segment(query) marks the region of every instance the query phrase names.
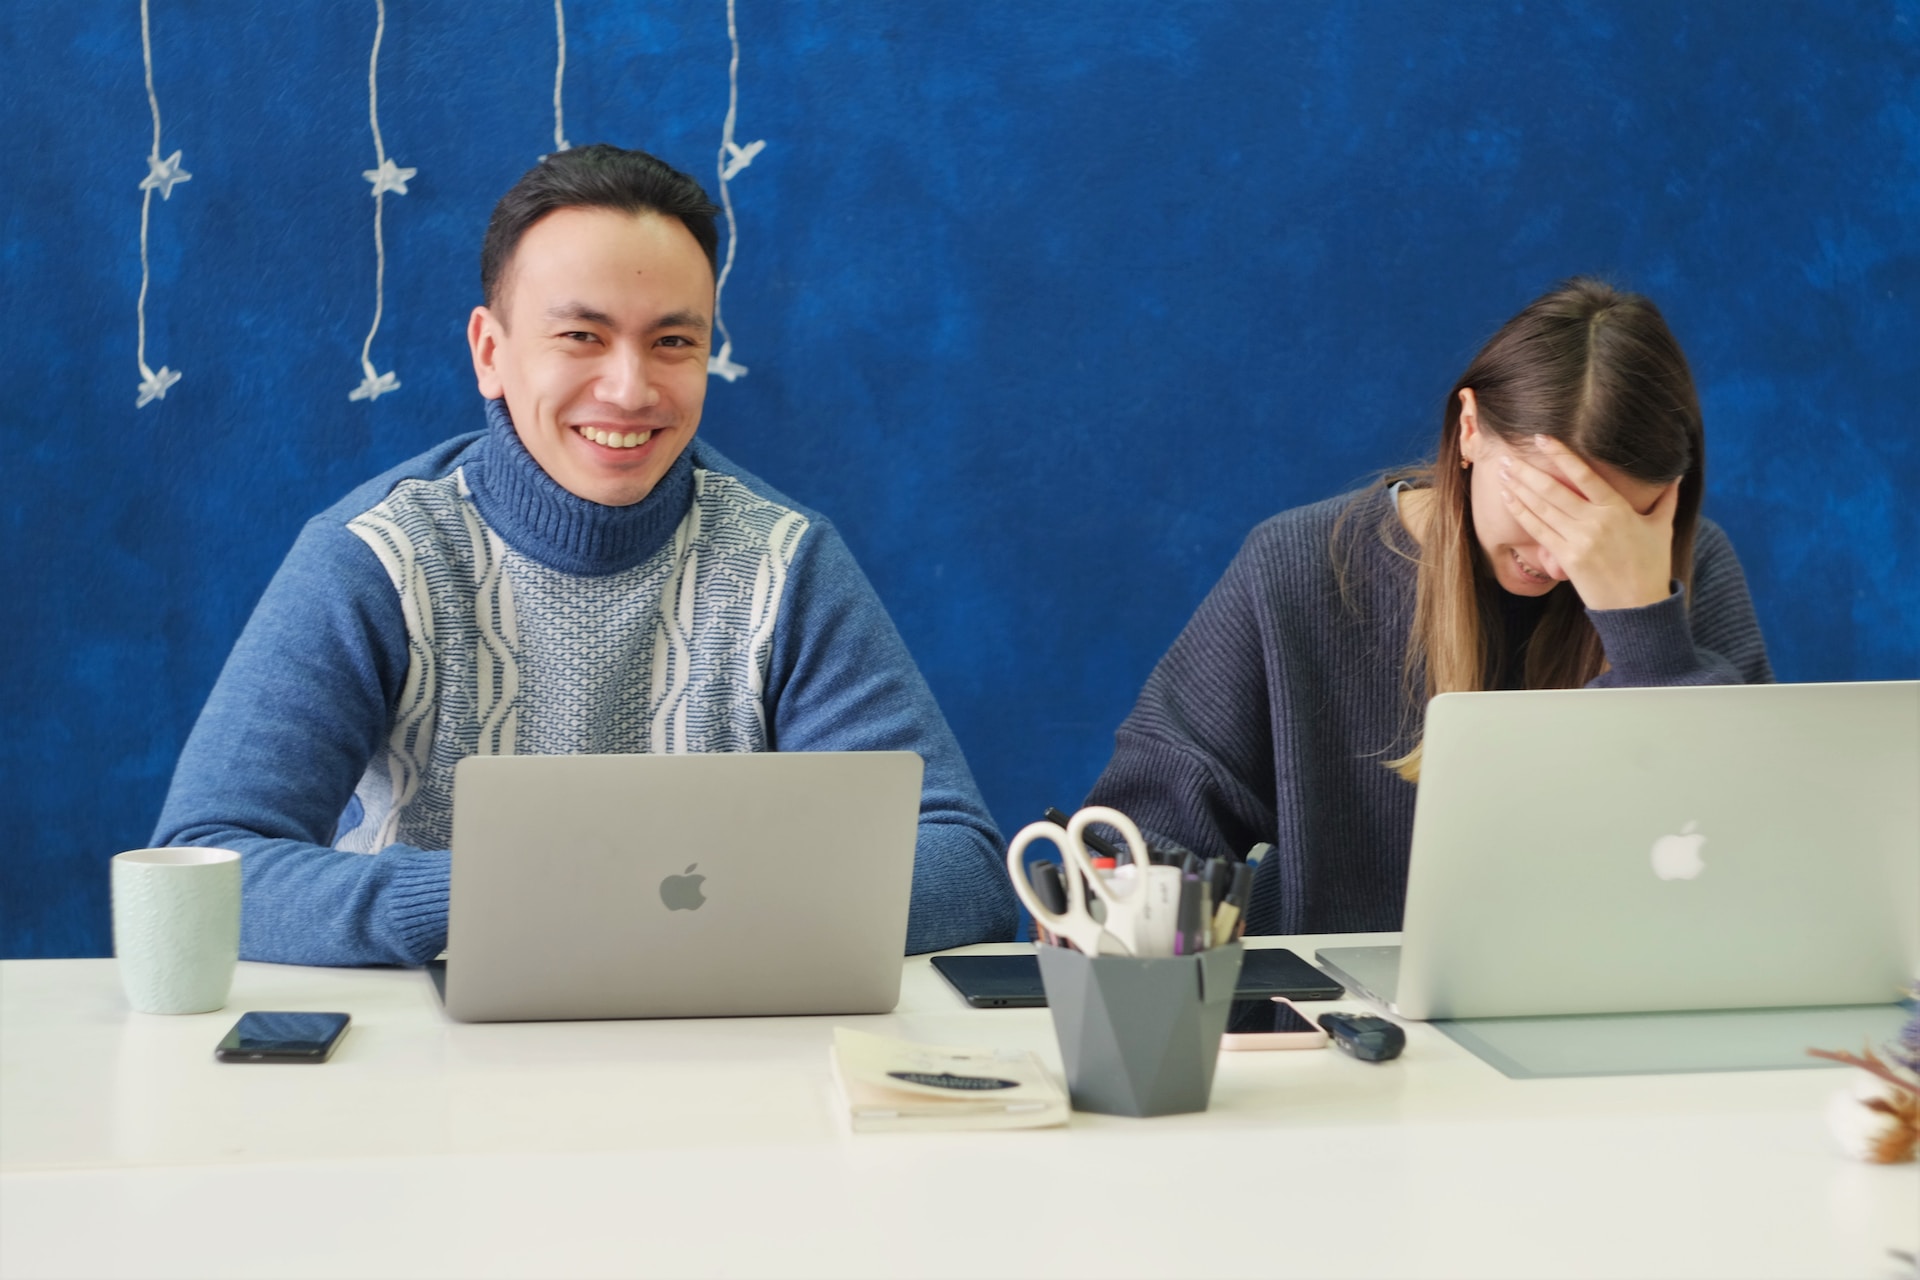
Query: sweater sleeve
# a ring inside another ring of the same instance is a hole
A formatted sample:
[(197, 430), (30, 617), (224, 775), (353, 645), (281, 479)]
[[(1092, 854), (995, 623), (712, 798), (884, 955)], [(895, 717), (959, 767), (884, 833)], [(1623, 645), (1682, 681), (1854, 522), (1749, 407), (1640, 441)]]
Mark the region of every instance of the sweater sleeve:
[(1207, 856), (1243, 856), (1256, 841), (1272, 840), (1277, 820), (1273, 793), (1275, 716), (1288, 713), (1272, 696), (1277, 655), (1267, 652), (1257, 614), (1256, 532), (1151, 673), (1135, 705), (1116, 733), (1115, 752), (1084, 803), (1113, 807), (1133, 818), (1153, 845), (1186, 849)]
[(1609, 661), (1609, 669), (1590, 683), (1590, 687), (1629, 687), (1772, 682), (1773, 676), (1743, 573), (1729, 540), (1716, 524), (1702, 520), (1696, 538), (1691, 606), (1677, 583), (1668, 599), (1639, 608), (1587, 611)]
[(322, 517), (306, 526), (246, 625), (183, 750), (154, 838), (155, 844), (228, 847), (241, 853), (243, 896), (240, 953), (245, 959), (310, 964), (423, 963), (445, 946), (450, 856), (396, 844), (371, 856), (330, 847), (340, 816), (387, 733), (390, 712), (407, 672), (406, 630), (397, 594), (371, 550), (340, 525)]
[(785, 589), (776, 626), (766, 697), (774, 749), (785, 751), (910, 750), (922, 756), (925, 767), (912, 885), (906, 951), (916, 953), (1013, 937), (1018, 915), (1003, 859), (1003, 845), (950, 727), (877, 595), (833, 526), (817, 520), (801, 542)]

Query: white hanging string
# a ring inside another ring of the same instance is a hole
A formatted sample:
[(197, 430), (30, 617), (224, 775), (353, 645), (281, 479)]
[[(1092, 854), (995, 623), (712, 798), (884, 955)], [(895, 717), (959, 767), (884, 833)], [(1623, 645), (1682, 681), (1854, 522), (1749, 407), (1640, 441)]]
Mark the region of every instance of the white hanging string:
[(727, 25), (731, 48), (728, 107), (724, 122), (722, 143), (717, 158), (717, 169), (723, 209), (727, 225), (728, 239), (724, 261), (716, 282), (715, 327), (722, 340), (721, 348), (708, 359), (709, 372), (731, 382), (748, 374), (748, 367), (733, 361), (730, 335), (722, 318), (721, 299), (735, 260), (738, 236), (736, 219), (730, 192), (730, 179), (747, 167), (766, 146), (765, 140), (756, 140), (743, 148), (735, 144), (734, 133), (737, 113), (740, 48), (736, 23), (735, 0), (727, 0)]
[(571, 147), (565, 136), (563, 124), (563, 99), (562, 92), (567, 54), (565, 25), (564, 0), (554, 0), (557, 53), (553, 95), (554, 117), (554, 147), (556, 152), (566, 151)]
[(375, 202), (374, 235), (376, 254), (376, 303), (373, 320), (364, 342), (361, 357), (363, 380), (349, 395), (350, 401), (371, 400), (401, 387), (396, 372), (378, 373), (371, 359), (371, 346), (382, 322), (384, 307), (384, 278), (386, 261), (383, 230), (384, 194), (389, 191), (402, 195), (407, 194), (407, 182), (417, 174), (417, 168), (402, 168), (386, 155), (379, 122), (377, 98), (377, 71), (386, 18), (385, 0), (376, 0), (376, 28), (369, 63), (369, 116), (376, 152), (376, 168), (364, 171), (362, 176), (372, 184), (372, 196)]
[(184, 375), (163, 365), (157, 372), (149, 367), (145, 358), (146, 326), (145, 306), (150, 284), (149, 243), (150, 206), (154, 192), (158, 190), (163, 200), (169, 199), (173, 185), (190, 180), (192, 175), (181, 168), (181, 150), (163, 159), (160, 154), (162, 132), (161, 115), (154, 86), (150, 26), (149, 0), (141, 0), (141, 27), (146, 90), (153, 124), (152, 144), (147, 159), (148, 172), (138, 185), (143, 195), (140, 229), (141, 285), (137, 305), (137, 339), (136, 360), (141, 379), (137, 390), (136, 408), (141, 408), (157, 399), (164, 399), (166, 392)]

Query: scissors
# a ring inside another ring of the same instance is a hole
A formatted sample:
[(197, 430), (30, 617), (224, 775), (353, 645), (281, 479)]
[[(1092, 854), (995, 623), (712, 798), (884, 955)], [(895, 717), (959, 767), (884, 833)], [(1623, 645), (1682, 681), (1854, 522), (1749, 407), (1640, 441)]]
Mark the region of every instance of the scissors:
[[(1096, 806), (1079, 810), (1063, 829), (1051, 821), (1035, 822), (1020, 830), (1008, 847), (1008, 865), (1015, 892), (1038, 922), (1088, 955), (1153, 955), (1145, 946), (1140, 909), (1145, 900), (1144, 885), (1136, 885), (1134, 894), (1120, 894), (1092, 865), (1085, 837), (1086, 827), (1099, 822), (1120, 830), (1137, 869), (1150, 866), (1146, 844), (1135, 824), (1118, 810)], [(1026, 870), (1024, 854), (1034, 840), (1046, 840), (1059, 848), (1068, 901), (1063, 911), (1050, 910), (1035, 891)], [(1105, 924), (1095, 919), (1090, 906), (1094, 897), (1105, 905)]]

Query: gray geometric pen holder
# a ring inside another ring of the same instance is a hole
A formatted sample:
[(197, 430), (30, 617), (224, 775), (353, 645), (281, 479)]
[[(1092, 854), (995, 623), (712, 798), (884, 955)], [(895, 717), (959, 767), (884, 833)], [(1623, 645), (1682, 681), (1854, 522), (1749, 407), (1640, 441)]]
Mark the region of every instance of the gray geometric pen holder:
[(1067, 1075), (1072, 1106), (1076, 1110), (1140, 1117), (1206, 1110), (1221, 1040), (1228, 1019), (1242, 958), (1242, 945), (1235, 943), (1183, 957), (1153, 958), (1098, 956), (1044, 944), (1035, 948)]

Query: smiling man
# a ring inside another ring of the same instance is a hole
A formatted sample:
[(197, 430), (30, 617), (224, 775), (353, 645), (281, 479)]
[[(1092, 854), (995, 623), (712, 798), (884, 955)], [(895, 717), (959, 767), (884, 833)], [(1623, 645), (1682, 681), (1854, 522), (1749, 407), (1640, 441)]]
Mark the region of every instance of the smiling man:
[(243, 852), (242, 956), (312, 964), (423, 963), (445, 946), (454, 766), (469, 754), (913, 749), (926, 763), (907, 942), (909, 952), (1011, 937), (1016, 916), (993, 826), (949, 728), (871, 587), (832, 526), (696, 440), (706, 388), (715, 294), (716, 211), (696, 182), (643, 153), (595, 145), (555, 154), (524, 176), (494, 210), (482, 251), (483, 300), (467, 330), (487, 423), (365, 484), (307, 525), (249, 622), (184, 750), (154, 842), (226, 846)]

